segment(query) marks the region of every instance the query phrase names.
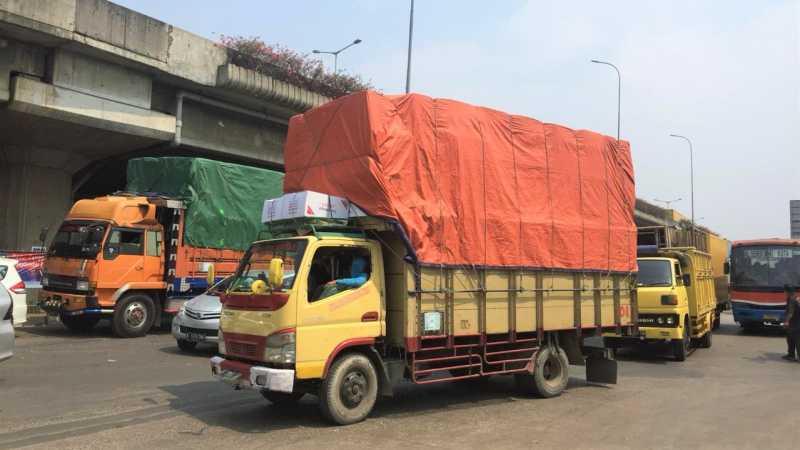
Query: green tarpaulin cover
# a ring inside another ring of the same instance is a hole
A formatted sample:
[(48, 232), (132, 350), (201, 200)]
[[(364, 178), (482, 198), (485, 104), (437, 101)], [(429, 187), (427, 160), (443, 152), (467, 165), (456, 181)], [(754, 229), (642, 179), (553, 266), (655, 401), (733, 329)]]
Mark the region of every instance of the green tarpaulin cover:
[(264, 227), (261, 223), (261, 214), (264, 200), (282, 196), (283, 173), (265, 169), (192, 157), (148, 157), (129, 160), (127, 170), (127, 191), (139, 193), (157, 193), (183, 200), (187, 207), (185, 221), (184, 241), (187, 245), (207, 248), (246, 249), (252, 241), (256, 240)]

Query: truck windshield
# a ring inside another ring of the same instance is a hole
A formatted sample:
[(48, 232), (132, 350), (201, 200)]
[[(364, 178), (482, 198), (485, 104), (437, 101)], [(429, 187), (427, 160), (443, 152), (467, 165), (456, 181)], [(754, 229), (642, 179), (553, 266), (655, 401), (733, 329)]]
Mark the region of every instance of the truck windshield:
[(732, 251), (732, 264), (731, 285), (742, 288), (768, 288), (781, 289), (785, 284), (800, 285), (800, 246), (779, 246), (764, 246), (734, 247)]
[(270, 261), (274, 258), (279, 258), (283, 260), (284, 275), (282, 289), (289, 290), (294, 286), (295, 273), (303, 257), (308, 241), (304, 239), (292, 239), (290, 240), (279, 240), (260, 242), (252, 245), (244, 255), (230, 288), (230, 292), (251, 292), (251, 286), (255, 281), (260, 279), (267, 283)]
[(95, 257), (101, 248), (101, 244), (108, 224), (103, 223), (84, 221), (71, 221), (62, 223), (51, 244), (48, 255), (53, 256), (70, 258), (81, 258), (90, 259)]
[(642, 287), (655, 286), (672, 286), (672, 274), (670, 261), (664, 260), (638, 260), (638, 265), (639, 269), (637, 279), (637, 285)]

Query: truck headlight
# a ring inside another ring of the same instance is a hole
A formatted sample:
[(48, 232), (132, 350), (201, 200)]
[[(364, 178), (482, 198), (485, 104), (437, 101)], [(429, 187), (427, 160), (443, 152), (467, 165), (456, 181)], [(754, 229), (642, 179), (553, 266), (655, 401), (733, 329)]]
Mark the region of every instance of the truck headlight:
[(290, 364), (294, 364), (296, 357), (296, 334), (294, 329), (286, 329), (268, 336), (264, 353), (264, 361), (273, 363)]
[(674, 316), (668, 316), (666, 319), (666, 323), (671, 326), (675, 324), (675, 320)]
[(76, 282), (75, 286), (76, 290), (83, 291), (89, 291), (90, 287), (89, 282), (85, 280), (81, 280)]

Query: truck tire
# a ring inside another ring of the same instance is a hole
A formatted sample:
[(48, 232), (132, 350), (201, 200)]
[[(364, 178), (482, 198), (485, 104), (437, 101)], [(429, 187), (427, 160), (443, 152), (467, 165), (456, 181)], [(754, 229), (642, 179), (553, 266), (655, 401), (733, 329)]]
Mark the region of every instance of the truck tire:
[(262, 396), (272, 404), (279, 407), (282, 406), (289, 406), (297, 403), (305, 394), (304, 392), (295, 392), (289, 393), (266, 390), (261, 390), (260, 392)]
[(330, 421), (339, 425), (348, 425), (362, 421), (370, 414), (377, 400), (379, 382), (376, 369), (368, 357), (358, 353), (350, 353), (336, 360), (331, 367), (320, 388), (320, 406), (322, 414)]
[(185, 352), (190, 352), (194, 350), (197, 346), (197, 342), (187, 340), (183, 339), (177, 339), (177, 344), (180, 350), (184, 351)]
[(566, 353), (560, 348), (547, 346), (540, 349), (537, 353), (534, 360), (534, 370), (532, 374), (527, 373), (515, 375), (515, 382), (519, 390), (527, 394), (531, 394), (541, 398), (551, 398), (560, 395), (566, 387), (569, 379), (569, 364)]
[(99, 321), (100, 319), (96, 317), (72, 316), (61, 315), (60, 320), (65, 327), (70, 331), (74, 333), (86, 333), (92, 330)]
[(700, 348), (711, 348), (712, 344), (712, 330), (708, 330), (707, 333), (700, 338), (698, 344)]
[(675, 360), (680, 362), (685, 361), (688, 355), (690, 349), (691, 343), (691, 329), (690, 331), (691, 324), (689, 321), (688, 317), (684, 319), (684, 334), (682, 339), (678, 340), (674, 340), (671, 342), (673, 353)]
[(151, 297), (145, 294), (133, 293), (125, 296), (116, 304), (112, 322), (112, 330), (115, 335), (122, 338), (131, 338), (144, 336), (152, 327), (155, 317), (155, 308), (154, 303)]

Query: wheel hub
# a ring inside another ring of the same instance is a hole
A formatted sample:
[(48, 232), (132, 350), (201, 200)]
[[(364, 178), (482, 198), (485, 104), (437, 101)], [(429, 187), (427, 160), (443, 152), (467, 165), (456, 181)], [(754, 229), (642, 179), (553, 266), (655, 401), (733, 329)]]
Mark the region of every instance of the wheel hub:
[(125, 320), (128, 325), (134, 328), (137, 328), (143, 325), (147, 317), (147, 312), (145, 307), (142, 303), (134, 302), (127, 306), (125, 313)]
[(362, 402), (367, 390), (367, 381), (365, 376), (360, 372), (350, 372), (344, 378), (341, 391), (341, 398), (343, 403), (350, 408), (355, 408)]

